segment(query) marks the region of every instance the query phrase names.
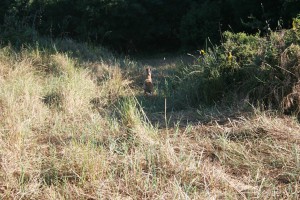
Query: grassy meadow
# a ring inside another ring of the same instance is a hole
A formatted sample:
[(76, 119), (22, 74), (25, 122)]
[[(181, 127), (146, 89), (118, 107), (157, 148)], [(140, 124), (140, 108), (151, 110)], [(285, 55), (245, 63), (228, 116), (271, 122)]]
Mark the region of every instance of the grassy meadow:
[[(285, 116), (280, 110), (271, 109), (267, 106), (258, 107), (252, 103), (256, 93), (266, 91), (259, 85), (246, 98), (231, 104), (220, 102), (211, 96), (226, 94), (218, 91), (228, 79), (220, 80), (218, 75), (227, 74), (229, 78), (244, 75), (235, 69), (245, 66), (251, 70), (245, 59), (263, 57), (263, 61), (255, 60), (254, 64), (277, 74), (268, 68), (267, 62), (276, 61), (271, 55), (280, 55), (288, 57), (294, 63), (299, 63), (300, 49), (296, 42), (281, 44), (280, 33), (274, 33), (271, 38), (276, 38), (265, 43), (242, 35), (242, 39), (234, 38), (223, 44), (223, 49), (218, 58), (218, 49), (206, 49), (206, 58), (200, 57), (195, 62), (186, 64), (177, 59), (173, 62), (164, 61), (153, 64), (116, 56), (101, 47), (93, 47), (68, 40), (60, 40), (14, 49), (11, 45), (2, 46), (0, 50), (0, 199), (204, 199), (300, 199), (300, 125), (297, 119), (297, 111)], [(156, 91), (153, 97), (144, 97), (142, 87), (145, 66), (155, 66), (153, 75)], [(207, 80), (217, 89), (215, 93), (206, 93), (209, 88), (195, 88), (191, 86), (202, 86)], [(213, 103), (189, 107), (200, 96)], [(235, 56), (229, 64), (225, 62), (228, 50)], [(242, 42), (241, 49), (235, 48), (238, 43), (229, 43), (235, 39)], [(257, 49), (249, 49), (247, 45), (249, 40)], [(258, 75), (265, 71), (261, 71), (255, 74), (256, 80), (262, 80)], [(252, 85), (253, 79), (240, 87)], [(230, 85), (237, 85), (241, 79), (238, 79)], [(266, 43), (269, 51), (258, 51), (265, 48)], [(221, 73), (217, 74), (219, 66), (223, 67)], [(211, 66), (209, 72), (202, 66)], [(187, 93), (195, 91), (196, 97)], [(278, 85), (271, 85), (274, 92)], [(279, 46), (279, 52), (272, 51)], [(191, 76), (200, 73), (200, 77)], [(226, 88), (226, 93), (233, 88)]]

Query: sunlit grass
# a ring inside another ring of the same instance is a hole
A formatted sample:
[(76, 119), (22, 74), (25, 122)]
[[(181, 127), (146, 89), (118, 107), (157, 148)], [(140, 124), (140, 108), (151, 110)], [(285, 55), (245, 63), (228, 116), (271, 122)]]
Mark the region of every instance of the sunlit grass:
[[(112, 56), (107, 54), (98, 59), (92, 57), (90, 62), (86, 60), (93, 49), (87, 49), (83, 58), (76, 58), (68, 53), (37, 48), (25, 48), (18, 52), (9, 47), (0, 48), (0, 199), (254, 199), (299, 199), (300, 137), (299, 133), (300, 127), (298, 122), (292, 117), (281, 116), (271, 112), (254, 111), (232, 119), (230, 115), (236, 109), (229, 107), (223, 109), (200, 107), (197, 112), (188, 113), (190, 119), (197, 119), (199, 123), (186, 121), (182, 124), (179, 118), (175, 118), (176, 112), (159, 113), (162, 118), (154, 123), (144, 109), (139, 98), (135, 97), (139, 89), (130, 78), (132, 71), (139, 71), (137, 64), (126, 61), (105, 62), (101, 60)], [(83, 47), (66, 40), (66, 48), (74, 49)], [(145, 99), (147, 106), (151, 106), (151, 99)], [(101, 55), (100, 50), (94, 49), (97, 55)], [(220, 115), (224, 120), (220, 123)], [(158, 98), (165, 99), (158, 94)], [(61, 40), (60, 46), (64, 45)]]

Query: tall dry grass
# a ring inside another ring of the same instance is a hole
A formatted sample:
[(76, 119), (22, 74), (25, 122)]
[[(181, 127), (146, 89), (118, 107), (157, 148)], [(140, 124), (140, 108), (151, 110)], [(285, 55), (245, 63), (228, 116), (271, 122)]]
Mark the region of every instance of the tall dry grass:
[[(181, 126), (177, 123), (173, 126), (171, 121), (167, 130), (151, 123), (140, 104), (134, 96), (135, 92), (130, 88), (132, 81), (123, 76), (133, 67), (127, 68), (116, 59), (113, 63), (99, 60), (76, 59), (67, 53), (36, 48), (25, 48), (18, 52), (9, 47), (1, 47), (0, 53), (0, 199), (7, 199), (295, 199), (299, 198), (299, 158), (300, 126), (293, 118), (283, 117), (267, 113), (256, 112), (248, 117), (244, 117), (221, 124), (212, 122), (205, 124)], [(206, 109), (207, 114), (214, 111)]]

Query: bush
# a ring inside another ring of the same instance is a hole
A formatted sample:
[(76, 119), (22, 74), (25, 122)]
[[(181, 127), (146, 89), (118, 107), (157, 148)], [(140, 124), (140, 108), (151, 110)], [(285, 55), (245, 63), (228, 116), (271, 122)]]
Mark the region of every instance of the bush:
[(258, 35), (250, 35), (243, 33), (224, 32), (224, 41), (220, 46), (216, 46), (211, 49), (207, 49), (207, 53), (198, 56), (194, 65), (180, 67), (177, 72), (177, 80), (173, 81), (178, 85), (177, 91), (181, 99), (184, 98), (189, 100), (190, 105), (199, 105), (199, 103), (212, 104), (216, 102), (232, 101), (234, 97), (241, 97), (247, 99), (252, 103), (259, 102), (270, 108), (279, 108), (280, 106), (286, 110), (291, 108), (295, 111), (299, 109), (299, 96), (297, 88), (300, 87), (300, 54), (299, 37), (300, 31), (299, 27), (300, 21), (300, 17), (294, 19), (294, 26), (292, 29), (273, 32), (263, 38)]

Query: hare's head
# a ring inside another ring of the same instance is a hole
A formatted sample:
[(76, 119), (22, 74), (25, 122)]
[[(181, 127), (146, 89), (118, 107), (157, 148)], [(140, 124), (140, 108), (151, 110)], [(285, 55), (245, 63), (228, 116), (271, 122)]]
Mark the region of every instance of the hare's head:
[(151, 75), (151, 69), (152, 68), (148, 67), (147, 66), (146, 71), (147, 76)]

